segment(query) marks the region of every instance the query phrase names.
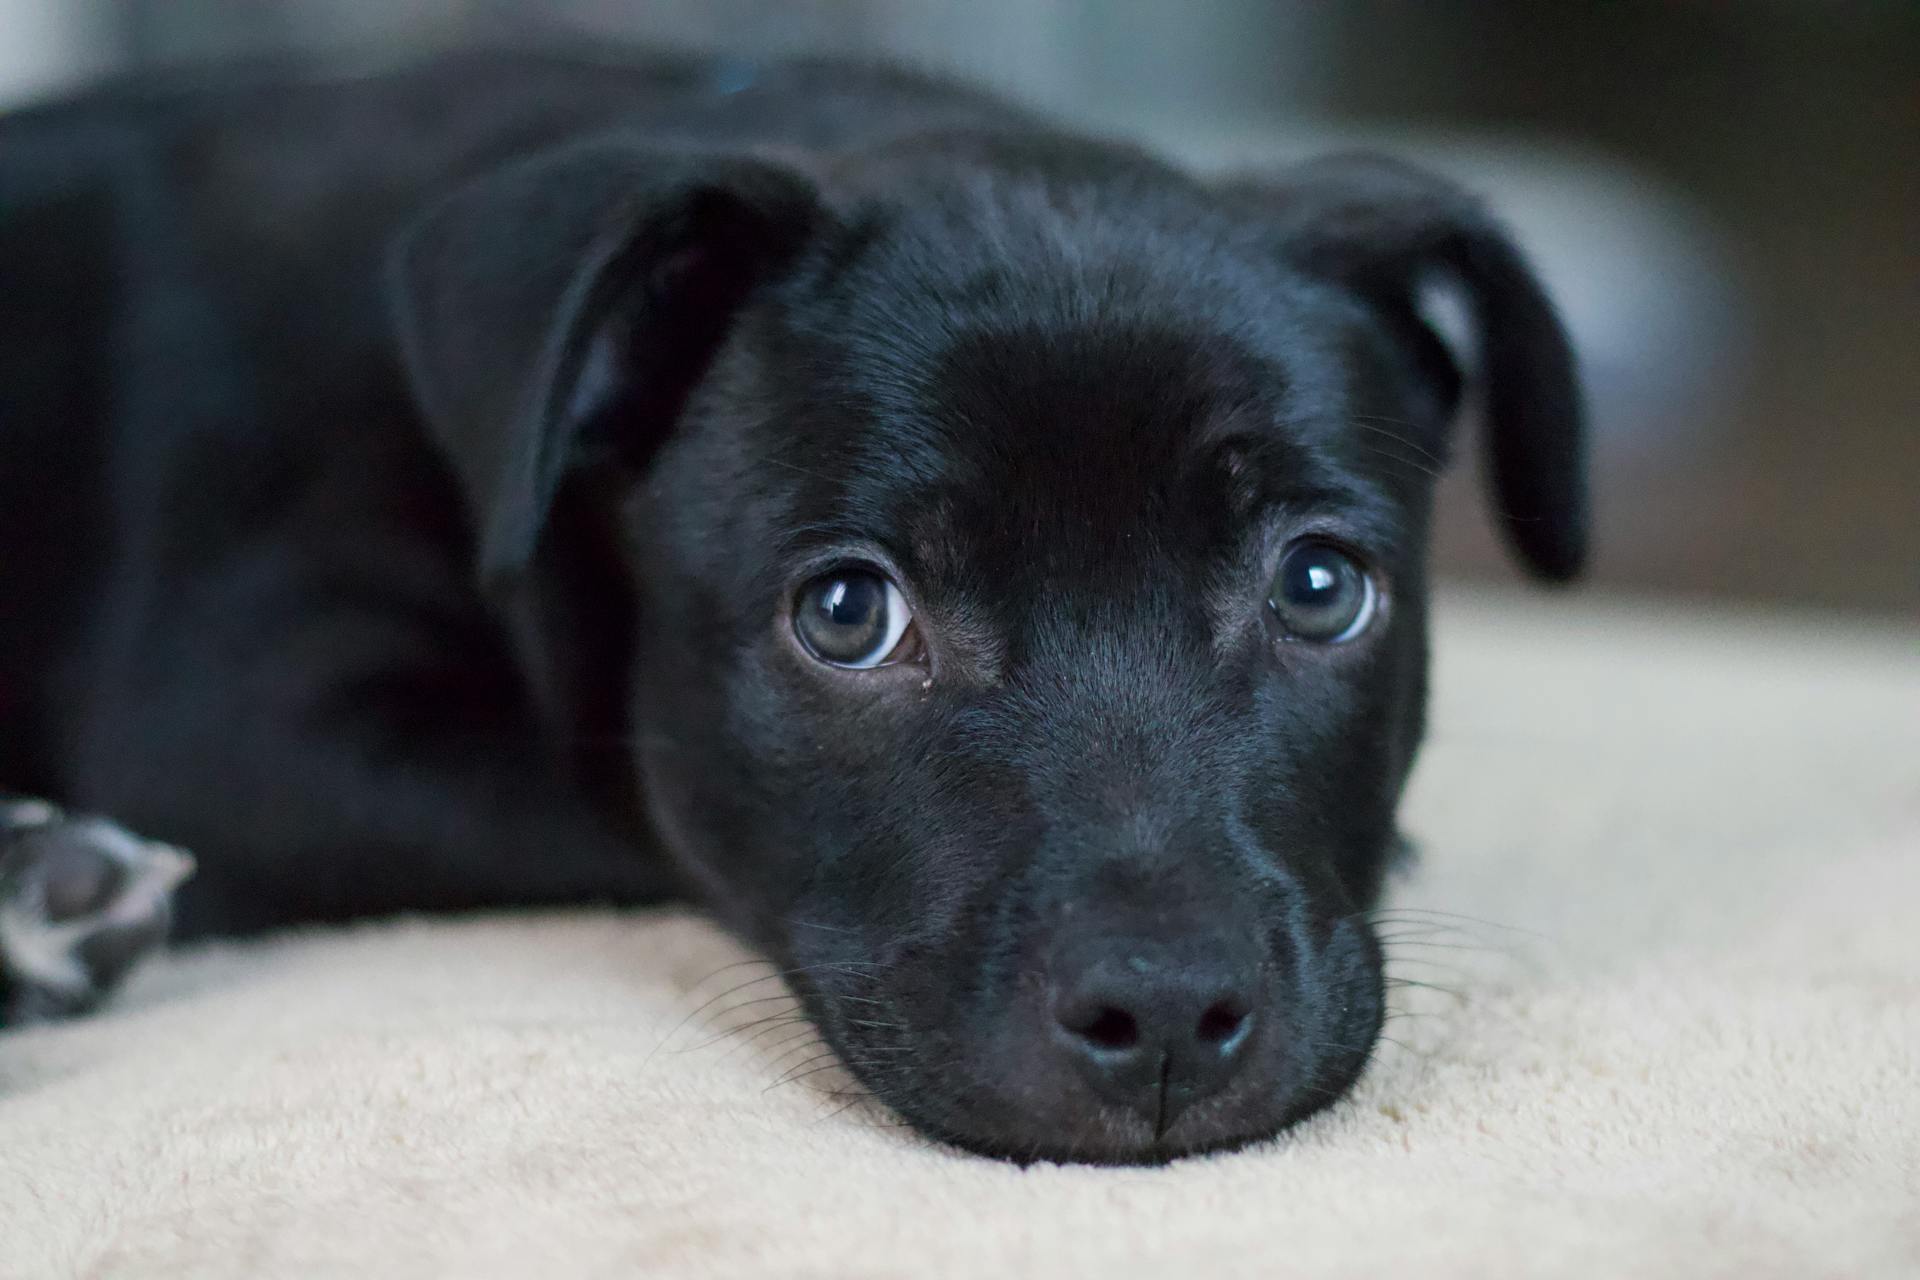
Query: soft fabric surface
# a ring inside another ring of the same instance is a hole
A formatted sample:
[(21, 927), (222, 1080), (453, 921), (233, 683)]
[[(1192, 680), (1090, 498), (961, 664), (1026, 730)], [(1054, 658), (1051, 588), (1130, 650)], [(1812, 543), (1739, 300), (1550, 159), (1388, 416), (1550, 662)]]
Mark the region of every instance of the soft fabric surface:
[(1401, 987), (1389, 1044), (1350, 1099), (1273, 1144), (1153, 1170), (1003, 1165), (928, 1146), (865, 1104), (842, 1110), (835, 1070), (769, 1085), (810, 1060), (788, 1026), (754, 1043), (722, 1029), (783, 1008), (773, 980), (744, 988), (688, 1018), (705, 999), (764, 973), (693, 916), (578, 914), (376, 926), (182, 954), (152, 968), (107, 1016), (0, 1036), (0, 1274), (609, 1276), (1398, 1275), (1920, 1276), (1920, 664), (1912, 633), (1761, 616), (1701, 616), (1558, 600), (1457, 600), (1442, 611), (1434, 731), (1406, 813), (1424, 860), (1395, 886), (1396, 902), (1473, 917), (1402, 929), (1395, 974), (1459, 991)]

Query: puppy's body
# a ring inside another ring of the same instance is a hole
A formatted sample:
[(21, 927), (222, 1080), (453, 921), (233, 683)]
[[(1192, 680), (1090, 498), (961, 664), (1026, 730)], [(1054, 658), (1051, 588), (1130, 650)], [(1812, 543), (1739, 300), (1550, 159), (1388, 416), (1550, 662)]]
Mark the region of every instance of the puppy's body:
[[(1144, 1160), (1258, 1137), (1337, 1096), (1363, 1064), (1379, 1022), (1379, 963), (1364, 916), (1394, 838), (1393, 807), (1422, 730), (1426, 503), (1457, 385), (1411, 301), (1424, 272), (1454, 272), (1478, 309), (1497, 490), (1517, 546), (1542, 572), (1564, 577), (1580, 558), (1578, 411), (1563, 335), (1510, 245), (1450, 188), (1390, 165), (1333, 164), (1272, 184), (1209, 188), (1131, 150), (1070, 138), (971, 92), (859, 69), (464, 57), (350, 80), (135, 88), (0, 120), (0, 597), (0, 778), (196, 850), (202, 871), (177, 904), (187, 934), (406, 910), (656, 898), (685, 888), (786, 967), (847, 1064), (921, 1129), (991, 1152)], [(807, 620), (822, 584), (912, 612), (891, 659), (868, 668), (832, 657), (840, 614)], [(1372, 610), (1349, 637), (1289, 631), (1280, 581), (1308, 600), (1346, 572)]]

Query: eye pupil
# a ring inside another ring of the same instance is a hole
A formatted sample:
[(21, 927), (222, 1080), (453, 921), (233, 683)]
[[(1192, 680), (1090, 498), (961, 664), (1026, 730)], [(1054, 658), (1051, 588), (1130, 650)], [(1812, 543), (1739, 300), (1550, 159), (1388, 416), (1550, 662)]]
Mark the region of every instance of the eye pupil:
[(881, 592), (874, 590), (875, 583), (871, 578), (838, 578), (828, 587), (823, 599), (823, 611), (832, 625), (839, 627), (859, 627), (870, 622), (880, 600)]
[(1279, 624), (1289, 638), (1322, 643), (1340, 643), (1358, 636), (1370, 621), (1376, 605), (1376, 594), (1370, 577), (1353, 556), (1330, 544), (1310, 540), (1297, 543), (1284, 554), (1269, 603)]
[(844, 653), (857, 653), (857, 647), (884, 617), (885, 589), (881, 583), (867, 575), (852, 575), (824, 580), (813, 591), (814, 611), (818, 617), (812, 636), (824, 641), (828, 650), (825, 656), (837, 659)]

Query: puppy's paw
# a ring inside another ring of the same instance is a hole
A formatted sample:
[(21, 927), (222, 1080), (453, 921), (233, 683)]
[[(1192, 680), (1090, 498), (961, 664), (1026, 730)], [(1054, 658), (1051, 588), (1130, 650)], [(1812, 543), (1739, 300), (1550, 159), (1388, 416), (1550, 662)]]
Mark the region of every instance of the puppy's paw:
[(138, 838), (105, 819), (69, 815), (44, 801), (0, 799), (0, 1027), (82, 1012), (103, 1000), (136, 964), (161, 946), (170, 924), (172, 891), (192, 872), (192, 859), (181, 850)]

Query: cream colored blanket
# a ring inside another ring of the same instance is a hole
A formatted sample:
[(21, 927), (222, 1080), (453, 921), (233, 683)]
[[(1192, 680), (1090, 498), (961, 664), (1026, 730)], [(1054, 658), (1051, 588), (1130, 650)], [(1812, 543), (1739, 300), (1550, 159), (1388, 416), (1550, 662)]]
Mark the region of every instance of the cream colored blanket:
[(1390, 1043), (1349, 1100), (1268, 1146), (1158, 1169), (1014, 1168), (927, 1145), (866, 1104), (843, 1109), (799, 1024), (725, 1030), (782, 1007), (773, 979), (700, 1004), (761, 973), (690, 915), (550, 915), (375, 926), (181, 954), (155, 967), (104, 1017), (0, 1036), (0, 1273), (9, 1276), (1285, 1276), (1920, 1276), (1920, 651), (1913, 634), (1796, 620), (1482, 597), (1442, 609), (1434, 730), (1406, 813), (1425, 860), (1393, 890), (1399, 903), (1449, 913), (1397, 946), (1393, 972), (1447, 990), (1402, 987)]

